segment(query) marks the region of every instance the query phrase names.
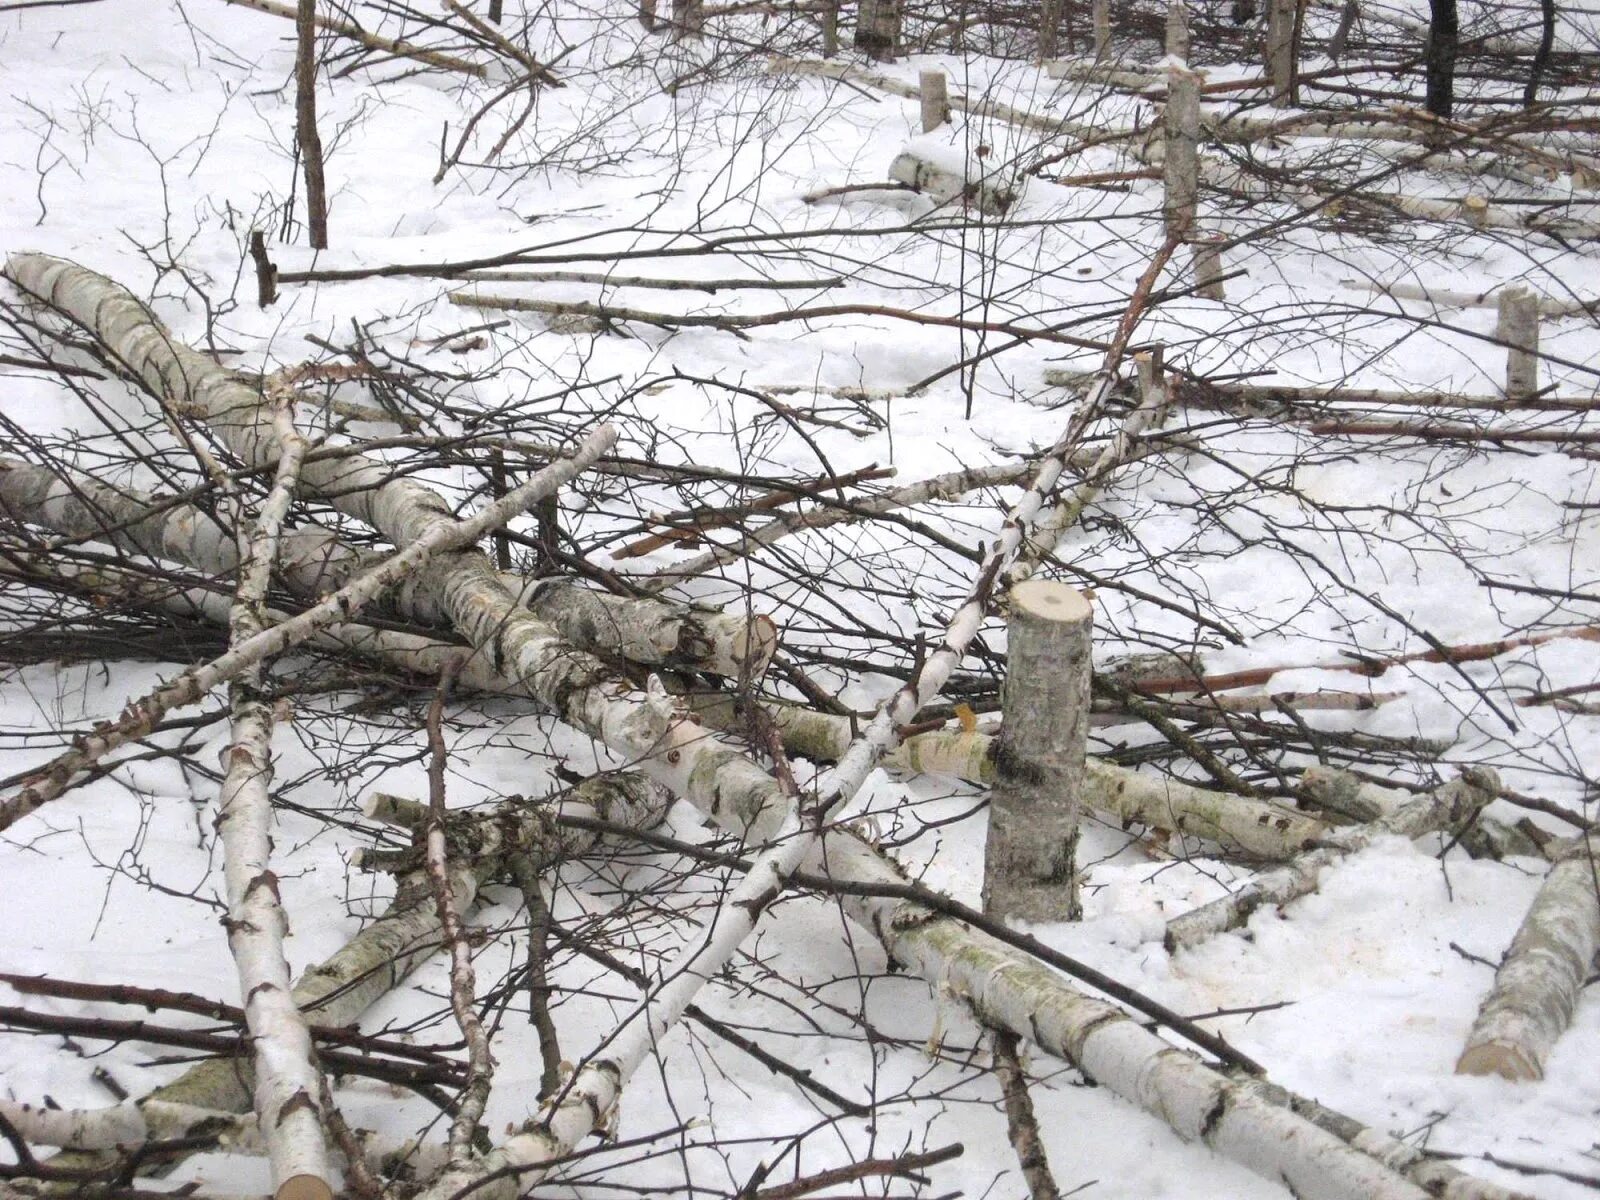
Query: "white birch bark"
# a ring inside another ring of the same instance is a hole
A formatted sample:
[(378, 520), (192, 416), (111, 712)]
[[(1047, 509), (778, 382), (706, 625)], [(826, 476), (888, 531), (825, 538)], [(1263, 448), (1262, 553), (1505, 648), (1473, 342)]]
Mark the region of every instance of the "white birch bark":
[[(1299, 795), (1322, 812), (1332, 814), (1342, 821), (1364, 824), (1395, 812), (1413, 799), (1414, 794), (1404, 789), (1387, 787), (1366, 780), (1348, 771), (1319, 765), (1306, 768), (1299, 780)], [(1459, 836), (1459, 845), (1474, 857), (1502, 858), (1516, 855), (1544, 857), (1545, 852), (1540, 843), (1520, 827), (1481, 813), (1472, 826)]]
[(1169, 238), (1187, 238), (1193, 234), (1197, 225), (1199, 106), (1199, 75), (1185, 67), (1174, 65), (1167, 69), (1167, 95), (1163, 117), (1164, 147), (1163, 163), (1165, 231)]
[(439, 519), (418, 530), (405, 549), (359, 574), (344, 586), (304, 612), (240, 641), (219, 657), (187, 671), (152, 692), (130, 703), (118, 721), (77, 739), (72, 747), (33, 775), (14, 794), (0, 799), (0, 830), (63, 793), (79, 775), (116, 748), (150, 731), (170, 709), (195, 702), (214, 688), (359, 611), (390, 586), (426, 564), (435, 555), (475, 541), (514, 514), (575, 476), (615, 439), (614, 427), (605, 426), (593, 433), (573, 458), (545, 469), (468, 520)]
[(1538, 392), (1540, 302), (1525, 285), (1513, 284), (1500, 289), (1497, 300), (1498, 316), (1496, 336), (1509, 343), (1505, 373), (1505, 395), (1509, 401), (1520, 402), (1533, 398)]
[(1323, 871), (1384, 836), (1415, 838), (1465, 823), (1493, 799), (1500, 786), (1498, 777), (1490, 768), (1467, 768), (1459, 778), (1415, 799), (1370, 823), (1337, 829), (1327, 835), (1319, 847), (1300, 854), (1285, 866), (1259, 875), (1235, 892), (1174, 919), (1167, 926), (1164, 942), (1171, 953), (1197, 945), (1216, 934), (1243, 926), (1257, 909), (1269, 905), (1281, 905), (1315, 891)]
[[(1380, 389), (1279, 385), (1221, 385), (1212, 390), (1217, 396), (1246, 405), (1324, 407), (1330, 403), (1344, 403), (1404, 407), (1437, 407), (1506, 412), (1508, 405), (1504, 395), (1471, 395), (1447, 392), (1423, 392)], [(1600, 401), (1592, 398), (1564, 398), (1542, 397), (1515, 407), (1525, 411), (1600, 411)], [(1197, 391), (1188, 397), (1193, 402), (1204, 406), (1207, 396), (1206, 391)]]
[[(502, 573), (499, 580), (528, 608), (578, 647), (614, 653), (640, 664), (709, 671), (728, 678), (759, 681), (776, 649), (777, 629), (769, 617), (758, 614), (748, 617), (651, 599), (614, 596), (558, 578), (533, 580)], [(228, 576), (237, 571), (239, 552), (231, 532), (199, 506), (149, 496), (134, 489), (113, 487), (81, 474), (0, 457), (0, 510), (15, 519), (76, 537), (92, 537), (123, 549), (186, 564), (211, 575)], [(312, 601), (339, 587), (379, 557), (340, 540), (334, 532), (312, 524), (283, 532), (276, 574), (292, 593)], [(448, 614), (420, 580), (404, 580), (383, 601), (399, 618), (425, 625), (449, 624)]]
[(1031, 580), (1013, 588), (1008, 597), (1007, 669), (1003, 687), (1004, 726), (996, 749), (997, 782), (990, 796), (982, 894), (985, 913), (1034, 921), (1081, 919), (1077, 861), (1092, 669), (1093, 613), (1089, 601), (1074, 589), (1052, 581)]
[[(61, 1109), (27, 1104), (0, 1098), (0, 1116), (7, 1118), (30, 1145), (77, 1151), (133, 1151), (151, 1142), (178, 1140), (203, 1136), (215, 1138), (220, 1152), (249, 1155), (266, 1155), (266, 1144), (256, 1116), (146, 1098), (97, 1109)], [(351, 1130), (362, 1149), (362, 1159), (373, 1172), (386, 1173), (403, 1161), (414, 1177), (432, 1177), (446, 1164), (446, 1149), (442, 1144), (412, 1140), (397, 1142), (369, 1130)]]
[(1268, 0), (1268, 18), (1265, 49), (1265, 66), (1269, 77), (1273, 106), (1286, 107), (1297, 101), (1294, 95), (1294, 78), (1296, 63), (1295, 29), (1298, 0)]
[[(922, 975), (941, 994), (963, 998), (985, 1026), (1009, 1030), (1078, 1067), (1092, 1080), (1167, 1122), (1184, 1140), (1197, 1141), (1269, 1179), (1282, 1182), (1298, 1197), (1326, 1200), (1423, 1200), (1431, 1194), (1422, 1183), (1385, 1166), (1368, 1150), (1388, 1149), (1391, 1140), (1324, 1109), (1327, 1123), (1298, 1115), (1289, 1106), (1295, 1098), (1260, 1081), (1231, 1079), (1156, 1036), (1115, 1006), (1084, 993), (1039, 963), (981, 933), (908, 900), (845, 895), (841, 900), (848, 916), (876, 934), (893, 961)], [(843, 830), (827, 837), (821, 857), (807, 867), (842, 883), (902, 885), (906, 877), (871, 846)], [(1450, 1171), (1451, 1185), (1469, 1181), (1439, 1195), (1480, 1200), (1510, 1200), (1513, 1194)]]
[[(227, 751), (216, 826), (223, 848), (228, 941), (236, 966), (255, 1072), (255, 1108), (265, 1139), (277, 1200), (330, 1200), (333, 1194), (321, 1100), (325, 1088), (306, 1021), (291, 997), (290, 972), (282, 944), (290, 929), (271, 866), (271, 742), (274, 720), (271, 706), (260, 693), (262, 665), (260, 659), (231, 683), (232, 739)], [(284, 445), (274, 482), (262, 506), (240, 568), (236, 598), (230, 614), (231, 639), (235, 648), (264, 633), (263, 605), (283, 521), (308, 444), (287, 426), (287, 406), (280, 400), (274, 407)]]
[[(1472, 292), (1400, 282), (1383, 283), (1367, 280), (1341, 279), (1339, 284), (1402, 300), (1410, 300), (1451, 308), (1483, 307), (1494, 308), (1500, 304), (1500, 289)], [(1537, 300), (1540, 315), (1555, 318), (1578, 316), (1600, 311), (1600, 299), (1584, 300), (1562, 300), (1540, 295)]]
[(1582, 987), (1600, 949), (1600, 836), (1571, 838), (1555, 854), (1554, 861), (1508, 951), (1481, 1006), (1456, 1067), (1457, 1074), (1497, 1075), (1510, 1080), (1540, 1080), (1552, 1047), (1570, 1025)]
[[(1181, 781), (1141, 773), (1094, 757), (1086, 758), (1081, 802), (1126, 826), (1133, 823), (1214, 841), (1230, 852), (1271, 860), (1285, 860), (1318, 844), (1335, 826), (1280, 803), (1196, 787)], [(996, 737), (988, 732), (951, 730), (915, 734), (886, 755), (882, 765), (906, 773), (943, 775), (986, 786), (996, 782)], [(790, 752), (818, 762), (836, 761), (850, 744), (852, 723), (846, 718), (794, 705), (764, 705)], [(740, 720), (732, 698), (708, 695), (689, 698), (696, 711), (712, 726), (732, 725)]]
[(948, 98), (947, 76), (940, 70), (919, 71), (920, 111), (922, 133), (929, 133), (950, 121), (950, 108)]
[[(772, 778), (734, 743), (707, 733), (663, 693), (634, 688), (595, 657), (577, 650), (524, 608), (481, 552), (462, 550), (432, 565), (428, 581), (463, 636), (562, 718), (635, 761), (656, 780), (685, 798), (706, 800), (714, 811), (735, 813), (752, 838), (768, 837), (782, 821), (786, 806)], [(236, 456), (252, 466), (271, 465), (277, 454), (276, 434), (261, 410), (259, 396), (237, 378), (177, 341), (129, 292), (103, 277), (66, 261), (36, 254), (18, 254), (7, 259), (6, 274), (13, 282), (89, 328), (153, 393), (196, 410)], [(375, 527), (394, 544), (409, 547), (450, 516), (447, 504), (428, 488), (396, 474), (390, 464), (361, 454), (307, 462), (301, 483), (344, 513)]]

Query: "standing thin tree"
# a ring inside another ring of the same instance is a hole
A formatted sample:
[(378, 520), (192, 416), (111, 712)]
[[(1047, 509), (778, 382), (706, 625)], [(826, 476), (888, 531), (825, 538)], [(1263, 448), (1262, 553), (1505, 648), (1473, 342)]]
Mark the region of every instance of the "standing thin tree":
[(1437, 117), (1452, 116), (1454, 75), (1458, 46), (1457, 0), (1430, 0), (1430, 29), (1425, 52), (1426, 81), (1425, 94), (1425, 107), (1428, 112)]
[(1541, 30), (1540, 39), (1522, 99), (1523, 106), (1528, 109), (1535, 104), (1542, 77), (1547, 68), (1553, 47), (1556, 13), (1555, 0), (1540, 0), (1541, 18)]
[(296, 93), (296, 137), (303, 168), (311, 243), (314, 249), (328, 248), (326, 193), (322, 149), (316, 123), (315, 91), (317, 62), (315, 0), (299, 0), (297, 16)]

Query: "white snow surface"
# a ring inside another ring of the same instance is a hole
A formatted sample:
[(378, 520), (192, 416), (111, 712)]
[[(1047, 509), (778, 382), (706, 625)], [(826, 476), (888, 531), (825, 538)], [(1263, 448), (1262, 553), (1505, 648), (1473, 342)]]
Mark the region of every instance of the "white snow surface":
[[(813, 190), (877, 181), (918, 130), (916, 102), (818, 79), (769, 77), (760, 54), (723, 50), (711, 81), (662, 90), (710, 52), (645, 38), (627, 12), (559, 3), (535, 21), (535, 54), (579, 43), (495, 163), (486, 159), (517, 110), (498, 106), (437, 185), (440, 150), (497, 88), (389, 62), (321, 80), (333, 249), (307, 251), (293, 166), (292, 25), (210, 0), (111, 0), (0, 13), (0, 249), (62, 254), (126, 283), (191, 343), (211, 335), (241, 369), (269, 369), (319, 356), (308, 335), (346, 344), (357, 320), (387, 349), (462, 375), (448, 420), (523, 405), (560, 423), (617, 416), (635, 453), (803, 477), (892, 464), (900, 483), (1049, 446), (1067, 418), (1066, 394), (1041, 382), (1045, 366), (1094, 367), (1096, 353), (1034, 340), (907, 396), (912, 385), (1010, 337), (859, 314), (732, 333), (631, 323), (595, 333), (450, 304), (459, 283), (413, 276), (284, 288), (274, 308), (258, 310), (244, 241), (260, 227), (281, 270), (440, 261), (546, 246), (554, 267), (605, 271), (600, 255), (761, 232), (828, 230), (826, 237), (748, 242), (716, 256), (624, 260), (617, 273), (679, 278), (847, 278), (848, 288), (704, 293), (575, 284), (479, 283), (478, 290), (703, 314), (852, 303), (1106, 337), (1160, 239), (1160, 182), (1101, 192), (1033, 180), (1004, 223), (973, 222), (907, 193), (861, 192), (805, 203)], [(1374, 771), (1415, 782), (1434, 778), (1427, 760), (1495, 765), (1510, 788), (1595, 816), (1600, 717), (1512, 704), (1518, 695), (1600, 682), (1600, 643), (1557, 639), (1461, 667), (1414, 662), (1373, 679), (1325, 668), (1347, 650), (1382, 655), (1495, 639), (1593, 622), (1593, 606), (1481, 586), (1482, 578), (1600, 592), (1595, 460), (1548, 451), (1338, 438), (1188, 409), (1192, 444), (1122, 473), (1061, 550), (1074, 566), (1177, 601), (1178, 611), (1097, 585), (1103, 652), (1199, 647), (1212, 672), (1284, 665), (1263, 691), (1398, 691), (1402, 698), (1365, 713), (1309, 713), (1313, 729), (1440, 741), (1414, 771), (1388, 760)], [(1428, 1148), (1463, 1155), (1462, 1168), (1550, 1200), (1594, 1194), (1568, 1175), (1600, 1177), (1600, 994), (1589, 986), (1540, 1083), (1456, 1077), (1451, 1070), (1481, 998), (1540, 881), (1539, 863), (1474, 861), (1434, 840), (1381, 842), (1327, 873), (1317, 893), (1175, 958), (1161, 948), (1161, 924), (1248, 876), (1208, 848), (1089, 825), (1085, 921), (1033, 932), (1179, 1011), (1199, 1015), (1288, 1087)], [(753, 952), (705, 990), (703, 1006), (852, 1101), (885, 1101), (869, 1119), (844, 1116), (698, 1028), (679, 1027), (625, 1092), (616, 1136), (654, 1140), (583, 1159), (538, 1194), (613, 1195), (608, 1179), (657, 1194), (732, 1195), (766, 1162), (766, 1186), (848, 1162), (962, 1142), (964, 1155), (928, 1170), (925, 1184), (867, 1179), (860, 1195), (1023, 1197), (984, 1037), (954, 1001), (887, 967), (879, 949), (824, 899), (793, 897), (768, 913)], [(0, 961), (5, 971), (172, 988), (237, 1002), (220, 916), (221, 862), (211, 827), (225, 719), (158, 739), (188, 756), (129, 760), (0, 835)], [(1438, 327), (1394, 319), (1432, 310), (1344, 285), (1357, 277), (1481, 290), (1521, 277), (1548, 294), (1595, 296), (1593, 248), (1457, 234), (1422, 244), (1289, 224), (1228, 254), (1228, 301), (1172, 300), (1139, 329), (1192, 372), (1493, 393), (1503, 366), (1491, 309), (1449, 310)], [(350, 852), (372, 842), (355, 817), (368, 791), (425, 795), (419, 701), (360, 716), (355, 692), (318, 698), (277, 741), (278, 830), (276, 844), (296, 971), (329, 955), (384, 903), (389, 881), (348, 870)], [(869, 663), (875, 627), (936, 631), (965, 587), (971, 563), (901, 527), (844, 527), (674, 592), (771, 611), (791, 642)], [(1062, 1191), (1107, 1200), (1288, 1195), (1037, 1053), (1032, 1097)], [(553, 896), (555, 917), (648, 971), (708, 917), (726, 878), (662, 851), (566, 867)], [(456, 706), (449, 733), (451, 805), (551, 790), (554, 769), (618, 765), (589, 741), (511, 701)], [(52, 733), (109, 718), (180, 664), (94, 661), (6, 668), (0, 692), (7, 776), (46, 761), (61, 745)], [(926, 881), (976, 904), (984, 833), (979, 793), (951, 781), (878, 775), (855, 807)], [(92, 1107), (111, 1100), (90, 1073), (101, 1065), (135, 1096), (182, 1071), (179, 1051), (0, 1032), (0, 1092), (17, 1100)], [(939, 65), (958, 94), (986, 92), (1020, 109), (1120, 121), (1137, 105), (977, 54), (908, 59), (883, 69), (904, 80)], [(4, 419), (94, 463), (105, 442), (91, 405), (44, 373), (2, 365)], [(564, 1055), (578, 1062), (638, 999), (626, 980), (562, 953), (552, 979)], [(501, 995), (489, 1127), (496, 1137), (535, 1110), (540, 1058), (521, 995)], [(367, 1013), (363, 1029), (453, 1042), (442, 960)], [(1558, 394), (1593, 395), (1600, 340), (1593, 319), (1545, 323), (1546, 375)], [(478, 954), (479, 985), (504, 979), (527, 955), (527, 919), (511, 889), (491, 888), (476, 923), (498, 933)], [(407, 1137), (431, 1120), (425, 1102), (359, 1079), (338, 1089), (350, 1122)], [(755, 396), (725, 386), (865, 387), (894, 395), (860, 411), (825, 394), (783, 397), (855, 429), (808, 425), (802, 438)], [(1005, 492), (913, 514), (962, 544), (994, 537)], [(214, 1193), (266, 1188), (260, 1162), (208, 1154), (171, 1176)], [(958, 129), (1008, 163), (1039, 145), (1038, 133), (958, 115)], [(850, 705), (869, 709), (895, 682), (885, 672), (816, 670)], [(565, 516), (582, 537), (627, 530), (638, 511), (593, 501)], [(1261, 207), (1204, 214), (1230, 236), (1288, 219)], [(1097, 728), (1096, 751), (1160, 744), (1144, 725)], [(459, 357), (426, 343), (488, 321), (507, 322)], [(0, 990), (0, 1002), (64, 1013), (106, 1009)], [(1078, 175), (1127, 165), (1099, 148), (1054, 169)], [(647, 574), (693, 551), (666, 550), (614, 566)], [(1401, 180), (1444, 196), (1464, 180), (1412, 171)], [(711, 835), (683, 805), (667, 831), (693, 841)], [(103, 386), (126, 420), (144, 422), (138, 397)], [(463, 494), (479, 477), (465, 468), (428, 477)], [(831, 576), (817, 595), (792, 577), (795, 562)], [(1526, 414), (1527, 427), (1577, 424), (1573, 414)], [(1237, 642), (1183, 615), (1198, 602)], [(1163, 281), (1185, 286), (1182, 255)], [(150, 465), (121, 476), (150, 486)]]

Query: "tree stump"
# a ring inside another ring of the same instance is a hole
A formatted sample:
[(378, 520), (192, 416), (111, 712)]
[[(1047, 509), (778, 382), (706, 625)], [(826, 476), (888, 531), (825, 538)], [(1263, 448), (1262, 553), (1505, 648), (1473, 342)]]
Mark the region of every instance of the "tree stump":
[(1539, 299), (1523, 285), (1507, 285), (1499, 291), (1497, 303), (1499, 318), (1495, 336), (1511, 344), (1507, 354), (1505, 392), (1507, 399), (1514, 401), (1532, 400), (1538, 394)]
[(1076, 858), (1088, 720), (1092, 648), (1092, 608), (1081, 592), (1054, 581), (1028, 580), (1011, 589), (1008, 634), (1008, 668), (1002, 694), (1004, 721), (996, 755), (997, 779), (991, 798), (983, 893), (984, 909), (996, 916), (1038, 921), (1073, 920), (1081, 916)]

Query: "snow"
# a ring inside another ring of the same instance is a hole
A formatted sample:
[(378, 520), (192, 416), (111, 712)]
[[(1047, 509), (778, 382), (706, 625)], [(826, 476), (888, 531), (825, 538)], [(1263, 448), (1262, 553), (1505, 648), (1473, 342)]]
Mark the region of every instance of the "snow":
[[(1049, 447), (1069, 417), (1045, 367), (1095, 368), (1097, 352), (1037, 340), (908, 390), (1010, 337), (858, 314), (731, 333), (635, 324), (593, 334), (532, 313), (481, 313), (449, 302), (461, 282), (408, 276), (283, 289), (273, 309), (257, 309), (245, 240), (260, 227), (281, 271), (479, 257), (523, 248), (571, 268), (661, 278), (848, 278), (848, 287), (715, 293), (574, 284), (478, 284), (476, 290), (688, 313), (754, 313), (851, 303), (1107, 338), (1159, 240), (1160, 181), (1103, 192), (1031, 180), (1000, 224), (903, 192), (865, 192), (806, 203), (818, 188), (880, 182), (907, 146), (957, 171), (974, 161), (1029, 166), (1041, 135), (989, 118), (957, 115), (951, 130), (920, 136), (916, 102), (823, 79), (769, 76), (757, 54), (646, 39), (626, 13), (564, 1), (536, 22), (536, 55), (579, 44), (496, 163), (483, 162), (517, 110), (494, 109), (459, 166), (431, 185), (441, 151), (494, 90), (394, 63), (324, 79), (318, 95), (331, 191), (333, 249), (320, 256), (275, 234), (294, 185), (291, 25), (209, 0), (109, 2), (1, 13), (0, 248), (66, 255), (132, 287), (179, 335), (253, 371), (316, 357), (309, 335), (346, 345), (357, 320), (383, 351), (441, 371), (442, 428), (494, 413), (532, 440), (593, 412), (621, 419), (632, 452), (666, 461), (807, 478), (882, 463), (903, 482)], [(1559, 639), (1462, 666), (1409, 662), (1370, 680), (1335, 669), (1346, 649), (1379, 656), (1472, 642), (1591, 622), (1589, 606), (1481, 585), (1483, 578), (1600, 593), (1593, 458), (1333, 436), (1191, 408), (1189, 444), (1124, 471), (1061, 548), (1062, 561), (1139, 593), (1094, 583), (1104, 652), (1198, 647), (1210, 672), (1282, 666), (1263, 691), (1374, 690), (1402, 697), (1366, 713), (1308, 712), (1312, 729), (1438, 741), (1439, 755), (1382, 756), (1375, 772), (1424, 783), (1430, 763), (1494, 765), (1510, 788), (1595, 816), (1600, 716), (1513, 705), (1515, 696), (1600, 682), (1600, 642)], [(1451, 1070), (1482, 995), (1540, 881), (1539, 863), (1473, 861), (1433, 840), (1378, 843), (1326, 873), (1317, 893), (1175, 958), (1161, 948), (1162, 923), (1248, 876), (1200, 847), (1089, 825), (1084, 922), (1035, 930), (1045, 940), (1186, 1014), (1269, 1007), (1206, 1020), (1288, 1087), (1421, 1145), (1466, 1156), (1463, 1169), (1551, 1200), (1594, 1192), (1551, 1171), (1600, 1176), (1600, 1004), (1591, 985), (1539, 1084), (1457, 1077)], [(694, 1025), (677, 1029), (623, 1097), (615, 1147), (576, 1162), (564, 1177), (573, 1195), (611, 1195), (608, 1184), (735, 1193), (765, 1161), (768, 1186), (833, 1166), (961, 1141), (965, 1154), (929, 1170), (923, 1195), (1022, 1196), (984, 1038), (954, 1000), (887, 968), (880, 951), (824, 898), (784, 899), (702, 1006), (854, 1102), (882, 1101), (870, 1119), (843, 1115)], [(1207, 205), (1202, 219), (1232, 237), (1282, 226), (1227, 251), (1229, 301), (1173, 300), (1139, 327), (1188, 372), (1493, 393), (1503, 367), (1492, 311), (1385, 300), (1342, 281), (1373, 278), (1479, 291), (1522, 278), (1549, 296), (1595, 297), (1593, 248), (1461, 232), (1427, 242), (1286, 224), (1291, 209)], [(222, 867), (211, 824), (226, 718), (159, 737), (188, 757), (129, 760), (0, 835), (0, 961), (9, 972), (170, 988), (237, 1001), (218, 909)], [(939, 629), (966, 588), (971, 564), (916, 532), (888, 524), (807, 534), (674, 593), (772, 612), (791, 646), (834, 656), (812, 674), (853, 708), (871, 708), (910, 662), (909, 636)], [(419, 700), (345, 690), (306, 696), (277, 740), (278, 859), (294, 969), (321, 961), (382, 907), (390, 884), (349, 870), (359, 801), (372, 790), (425, 795)], [(1286, 1196), (1284, 1189), (1193, 1145), (1060, 1063), (1035, 1054), (1033, 1094), (1056, 1180), (1103, 1200)], [(556, 919), (650, 971), (711, 916), (728, 878), (663, 851), (564, 866), (552, 902)], [(166, 485), (192, 462), (145, 400), (107, 380), (78, 396), (43, 373), (4, 366), (3, 418), (91, 468), (117, 454), (102, 420), (135, 425), (142, 462), (112, 468), (118, 481)], [(449, 732), (451, 805), (551, 790), (556, 772), (616, 765), (599, 746), (507, 700), (456, 707)], [(88, 728), (178, 669), (173, 663), (117, 662), (18, 666), (0, 678), (0, 729), (12, 777), (52, 757), (51, 730)], [(853, 807), (925, 881), (976, 904), (982, 871), (981, 797), (955, 783), (876, 775)], [(0, 1095), (84, 1107), (111, 1101), (90, 1073), (102, 1065), (135, 1096), (182, 1072), (174, 1051), (0, 1032)], [(1150, 107), (978, 54), (917, 56), (878, 70), (906, 82), (940, 67), (956, 92), (1075, 121), (1127, 122)], [(565, 952), (556, 956), (554, 1012), (571, 1062), (595, 1048), (638, 998), (626, 981)], [(521, 996), (498, 993), (493, 1135), (534, 1110), (540, 1059)], [(362, 1028), (452, 1042), (442, 959), (369, 1011)], [(587, 537), (636, 535), (640, 513), (686, 507), (678, 489), (571, 496), (564, 517)], [(1600, 335), (1582, 319), (1544, 322), (1545, 378), (1562, 395), (1593, 395)], [(476, 975), (486, 988), (526, 959), (527, 919), (512, 889), (489, 887)], [(423, 1100), (347, 1079), (338, 1093), (350, 1122), (402, 1137), (443, 1126)], [(992, 495), (912, 514), (960, 545), (992, 544), (1004, 511)], [(218, 1193), (266, 1189), (263, 1165), (220, 1153), (191, 1159), (173, 1177)], [(891, 399), (780, 398), (850, 427), (794, 424), (748, 390), (789, 385), (883, 390)], [(1381, 186), (1428, 195), (1461, 194), (1469, 181), (1414, 169)], [(1097, 752), (1156, 747), (1154, 730), (1126, 723), (1097, 730)], [(1069, 176), (1129, 166), (1102, 146), (1054, 167)], [(425, 473), (461, 500), (482, 480), (464, 465)], [(490, 322), (483, 347), (458, 355), (427, 343)], [(0, 990), (0, 1001), (51, 1013), (105, 1010)], [(1525, 413), (1517, 426), (1598, 429), (1573, 414)], [(696, 842), (711, 835), (682, 807), (666, 832)], [(692, 549), (614, 565), (648, 574)], [(661, 91), (710, 60), (714, 81)], [(867, 1180), (864, 1194), (909, 1194), (912, 1185)], [(1514, 198), (1520, 186), (1487, 176), (1473, 186)], [(1285, 162), (1327, 152), (1247, 147)], [(665, 254), (726, 237), (719, 254)]]

